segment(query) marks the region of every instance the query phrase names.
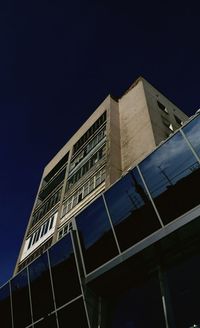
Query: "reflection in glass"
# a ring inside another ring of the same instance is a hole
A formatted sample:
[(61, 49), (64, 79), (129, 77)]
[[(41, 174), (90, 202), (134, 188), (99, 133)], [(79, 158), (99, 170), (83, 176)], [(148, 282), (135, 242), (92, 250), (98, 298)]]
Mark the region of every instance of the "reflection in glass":
[(86, 271), (89, 272), (106, 262), (110, 259), (118, 254), (117, 246), (116, 245), (111, 227), (107, 214), (103, 201), (102, 197), (100, 197), (90, 205), (76, 217), (76, 222), (78, 230), (82, 248), (83, 255), (85, 263)]
[(39, 322), (35, 324), (34, 323), (34, 328), (57, 328), (57, 324), (55, 314), (53, 314), (49, 316)]
[(198, 116), (188, 124), (182, 129), (186, 136), (189, 141), (195, 150), (196, 152), (199, 156), (200, 158), (200, 116)]
[(156, 277), (152, 277), (150, 280), (142, 282), (136, 286), (115, 297), (112, 303), (109, 319), (106, 328), (120, 328), (125, 327), (144, 328), (146, 327), (163, 328), (165, 327), (165, 323), (160, 290), (158, 279)]
[(50, 260), (52, 271), (52, 275), (53, 281), (57, 307), (59, 307), (65, 303), (71, 300), (81, 294), (80, 284), (77, 271), (75, 259), (73, 251), (72, 243), (70, 234), (62, 239), (49, 250)]
[(3, 328), (10, 328), (12, 327), (11, 312), (11, 306), (10, 297), (9, 284), (7, 284), (0, 288), (0, 327)]
[(177, 133), (170, 139), (156, 150), (139, 165), (142, 173), (161, 217), (162, 221), (166, 224), (189, 210), (200, 203), (199, 194), (195, 191), (199, 189), (200, 175), (199, 164), (180, 133)]
[(199, 281), (200, 273), (200, 256), (197, 255), (181, 263), (177, 264), (167, 271), (166, 274), (170, 297), (170, 302), (172, 306), (173, 317), (174, 321), (172, 327), (181, 328), (196, 327), (200, 327), (200, 316), (199, 305), (200, 285)]
[(88, 326), (85, 309), (82, 298), (78, 300), (73, 302), (59, 311), (58, 310), (59, 327), (62, 328), (66, 328), (68, 325), (65, 323), (70, 323), (69, 327), (78, 328), (88, 328)]
[(34, 321), (35, 321), (40, 318), (47, 315), (49, 313), (54, 309), (53, 302), (52, 290), (51, 286), (49, 270), (48, 263), (47, 255), (46, 253), (41, 256), (29, 266), (30, 283), (32, 303), (33, 309), (33, 313)]
[[(18, 328), (24, 327), (31, 323), (31, 317), (30, 302), (28, 285), (27, 270), (25, 269), (16, 276), (11, 280), (12, 299), (13, 311), (13, 317), (15, 325), (15, 328), (20, 327)], [(22, 303), (23, 305), (23, 312), (22, 309)]]
[(161, 227), (159, 221), (151, 203), (145, 191), (145, 189), (137, 170), (135, 169), (128, 174), (119, 181), (111, 188), (105, 193), (105, 197), (108, 208), (115, 230), (121, 249), (124, 250), (141, 240), (153, 232)]

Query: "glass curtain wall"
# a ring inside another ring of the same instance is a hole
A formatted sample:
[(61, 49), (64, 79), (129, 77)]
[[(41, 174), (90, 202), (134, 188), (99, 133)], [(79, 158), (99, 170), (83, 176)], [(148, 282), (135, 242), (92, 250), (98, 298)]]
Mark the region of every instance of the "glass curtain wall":
[(71, 232), (52, 247), (45, 253), (33, 262), (25, 269), (17, 274), (14, 278), (0, 289), (0, 328), (24, 328), (28, 327), (47, 328), (65, 328), (67, 323), (75, 328), (88, 328), (88, 319), (81, 286), (80, 277), (75, 259), (74, 250), (71, 237)]
[[(163, 227), (195, 207), (200, 203), (198, 188), (200, 180), (198, 155), (200, 154), (200, 117), (197, 117), (182, 129), (183, 133), (177, 132), (124, 177), (117, 182), (108, 190), (80, 213), (75, 218), (80, 249), (86, 276), (119, 255), (127, 249), (143, 240)], [(88, 320), (79, 270), (73, 247), (72, 234), (70, 233), (62, 239), (0, 289), (0, 327), (4, 328), (49, 327), (66, 327), (66, 323), (71, 321), (73, 328), (88, 327)], [(173, 313), (171, 327), (186, 328), (199, 326), (200, 322), (198, 305), (200, 265), (199, 267), (200, 253), (199, 249), (196, 245), (193, 250), (192, 256), (185, 258), (180, 251), (172, 265), (163, 265), (165, 261), (159, 252), (158, 259), (163, 267), (164, 281)], [(117, 297), (113, 300), (109, 320), (109, 327), (164, 327), (161, 291), (157, 279), (144, 280), (139, 286), (130, 286), (127, 290), (121, 291)], [(124, 270), (132, 269), (124, 263)], [(183, 253), (187, 253), (187, 249), (183, 249)], [(200, 238), (196, 236), (198, 243)]]

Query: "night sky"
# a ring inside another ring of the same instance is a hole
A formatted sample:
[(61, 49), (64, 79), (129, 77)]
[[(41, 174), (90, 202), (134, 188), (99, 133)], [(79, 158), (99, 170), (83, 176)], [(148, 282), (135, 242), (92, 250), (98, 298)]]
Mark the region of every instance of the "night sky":
[(1, 145), (0, 231), (0, 284), (6, 282), (11, 276), (29, 217), (42, 173), (44, 167), (110, 92), (114, 96), (120, 97), (135, 79), (141, 75), (161, 91), (187, 114), (191, 116), (200, 106), (200, 46), (199, 9), (189, 2), (185, 7), (184, 2), (162, 5), (158, 2), (145, 1), (140, 4), (135, 1), (99, 0), (51, 1), (5, 1), (5, 7), (0, 9), (0, 100), (1, 118), (0, 141)]

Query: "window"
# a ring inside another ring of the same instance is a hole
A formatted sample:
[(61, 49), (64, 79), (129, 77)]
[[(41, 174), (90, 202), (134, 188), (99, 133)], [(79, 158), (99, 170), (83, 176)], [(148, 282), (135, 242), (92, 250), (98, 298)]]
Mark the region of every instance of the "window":
[(80, 239), (81, 246), (86, 269), (87, 273), (91, 272), (99, 266), (103, 264), (118, 254), (117, 246), (116, 245), (110, 223), (103, 200), (101, 195), (96, 201), (91, 204), (80, 213), (76, 218), (76, 223)]
[(73, 226), (72, 227), (72, 222), (70, 222), (66, 224), (62, 229), (62, 230), (59, 231), (58, 235), (58, 239), (60, 239), (65, 235), (71, 230), (72, 230)]
[(182, 130), (185, 134), (190, 143), (199, 157), (200, 157), (200, 116), (197, 116), (197, 117), (188, 123)]
[(173, 132), (174, 132), (174, 129), (172, 123), (167, 120), (168, 119), (162, 118), (163, 123), (167, 128)]
[(165, 104), (164, 106), (160, 101), (157, 100), (158, 107), (164, 112), (168, 114), (168, 111), (166, 107), (165, 108)]
[(54, 220), (56, 215), (57, 217), (57, 214), (55, 214), (42, 224), (29, 238), (27, 250), (36, 243), (49, 231), (53, 228), (53, 226)]
[(49, 183), (52, 178), (56, 175), (57, 175), (58, 171), (59, 173), (62, 167), (67, 165), (67, 162), (69, 153), (67, 153), (55, 166), (45, 178), (44, 178), (42, 187), (48, 183)]
[(69, 178), (67, 187), (68, 189), (68, 190), (83, 176), (99, 161), (105, 156), (106, 148), (105, 144), (92, 156), (91, 157), (80, 169)]
[(104, 126), (104, 129), (99, 132), (85, 147), (72, 161), (70, 165), (70, 171), (72, 171), (87, 155), (105, 136), (106, 134), (106, 129)]
[(74, 207), (80, 202), (90, 193), (96, 188), (104, 181), (105, 181), (105, 168), (104, 168), (100, 170), (87, 181), (73, 196), (69, 198), (63, 206), (62, 215), (63, 216), (66, 214)]
[(42, 187), (39, 194), (39, 199), (42, 201), (46, 199), (63, 181), (65, 176), (66, 168), (65, 168), (57, 175), (44, 186), (46, 187)]
[(80, 148), (95, 132), (96, 131), (100, 128), (100, 126), (106, 122), (106, 110), (97, 120), (86, 132), (75, 144), (73, 148), (73, 154), (75, 154)]
[(139, 166), (143, 175), (149, 190), (164, 224), (167, 224), (199, 204), (199, 193), (191, 193), (187, 190), (199, 190), (200, 173), (199, 164), (181, 134), (178, 132), (139, 164)]
[(76, 264), (73, 249), (73, 247), (70, 234), (67, 236), (54, 245), (49, 251), (50, 262), (51, 266), (52, 276), (55, 294), (56, 303), (57, 307), (59, 307), (81, 294), (80, 284)]
[(52, 312), (54, 309), (53, 297), (51, 284), (49, 268), (47, 255), (46, 253), (41, 256), (28, 267), (29, 273), (30, 282), (31, 296), (32, 303), (33, 317), (34, 321), (38, 320), (38, 319), (43, 317)]
[(61, 195), (61, 189), (60, 189), (50, 197), (40, 209), (38, 209), (33, 213), (32, 220), (31, 229), (45, 214), (57, 204), (60, 199)]
[(38, 248), (29, 256), (22, 262), (23, 259), (21, 259), (21, 261), (18, 267), (18, 271), (22, 270), (25, 267), (37, 257), (42, 254), (42, 253), (46, 251), (46, 249), (50, 247), (52, 243), (52, 238), (50, 238)]
[(54, 220), (54, 215), (50, 220), (49, 230), (52, 228)]
[(1, 317), (1, 327), (4, 328), (12, 328), (11, 313), (11, 307), (10, 292), (9, 283), (7, 283), (7, 284), (1, 287), (0, 290), (0, 299)]
[(100, 170), (96, 175), (95, 178), (95, 183), (97, 187), (101, 182), (101, 176), (100, 172), (101, 174)]
[[(21, 272), (11, 280), (12, 299), (13, 317), (15, 325), (15, 327), (25, 327), (32, 323), (31, 316), (30, 301), (29, 294), (28, 281), (27, 272), (28, 271), (24, 270)], [(22, 309), (22, 305), (23, 307), (23, 312)]]
[(174, 116), (175, 120), (179, 125), (183, 125), (183, 121), (178, 117), (175, 115)]
[(137, 169), (133, 169), (124, 177), (117, 182), (113, 187), (106, 191), (104, 195), (110, 215), (121, 249), (124, 250), (143, 239), (157, 230), (162, 227), (161, 226), (154, 210), (150, 200), (146, 192), (145, 187), (137, 171)]
[(71, 323), (71, 327), (76, 328), (88, 328), (88, 326), (86, 312), (82, 298), (79, 299), (71, 303), (65, 307), (61, 308), (58, 312), (58, 316), (59, 326), (61, 328), (66, 328), (66, 324), (67, 322)]

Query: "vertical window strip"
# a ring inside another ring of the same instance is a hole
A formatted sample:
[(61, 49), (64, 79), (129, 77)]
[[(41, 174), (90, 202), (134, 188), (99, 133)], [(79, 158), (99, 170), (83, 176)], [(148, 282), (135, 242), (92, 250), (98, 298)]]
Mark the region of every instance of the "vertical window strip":
[(100, 160), (103, 159), (101, 158), (105, 155), (106, 149), (105, 143), (87, 162), (74, 174), (72, 176), (68, 181), (68, 190), (83, 176)]
[(103, 168), (103, 169), (99, 171), (86, 182), (74, 195), (69, 198), (63, 206), (62, 214), (62, 218), (64, 216), (81, 201), (94, 190), (105, 180), (105, 168)]
[(28, 249), (32, 246), (40, 239), (50, 230), (52, 229), (55, 215), (54, 215), (51, 217), (33, 233), (30, 237), (27, 249)]

